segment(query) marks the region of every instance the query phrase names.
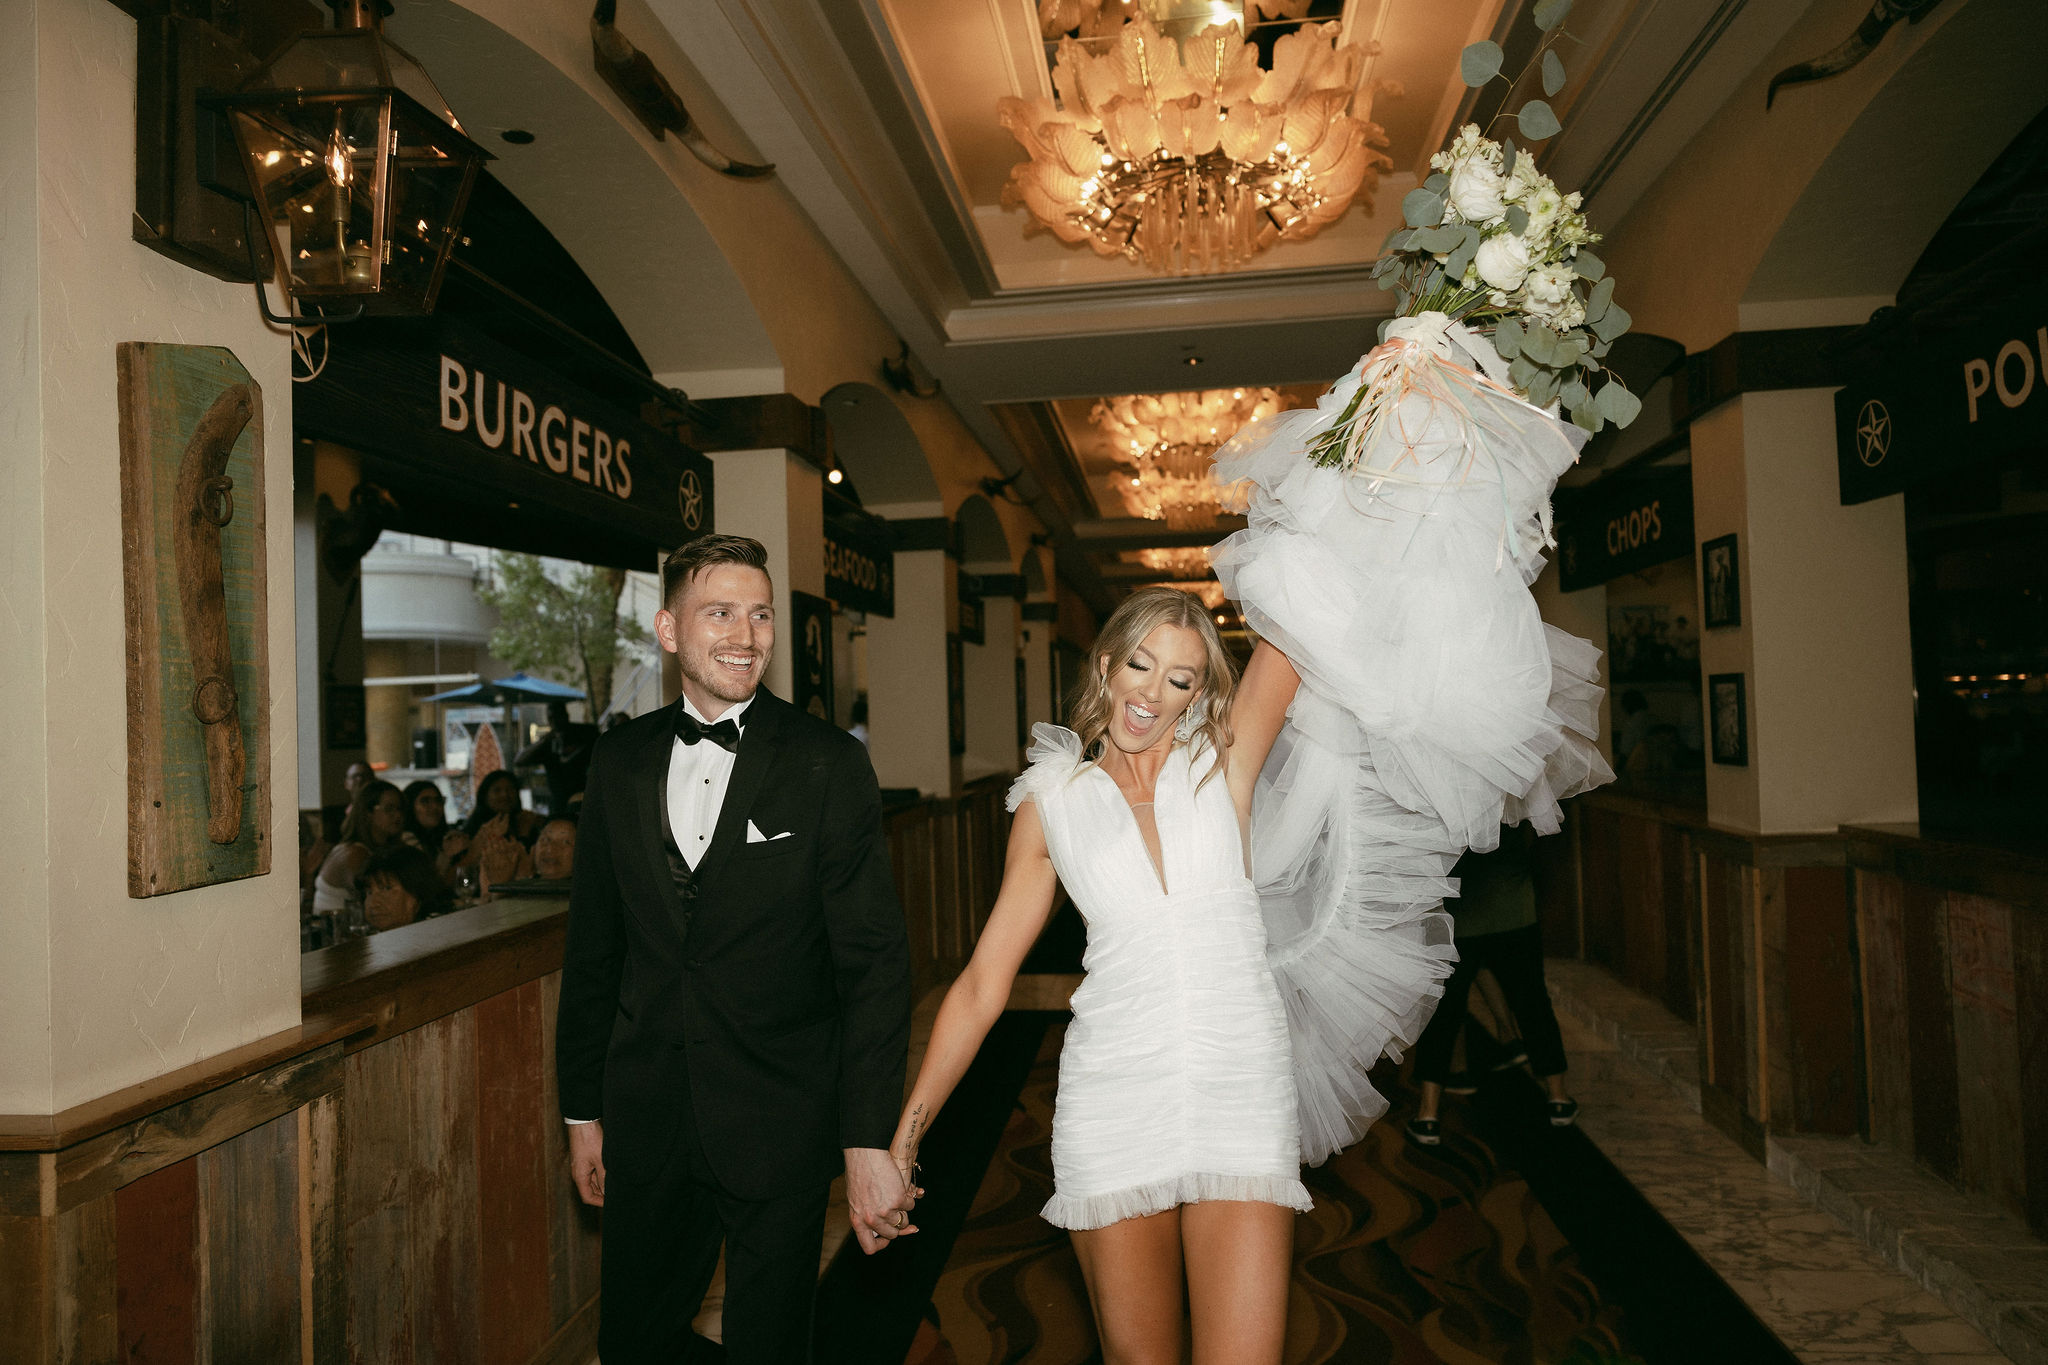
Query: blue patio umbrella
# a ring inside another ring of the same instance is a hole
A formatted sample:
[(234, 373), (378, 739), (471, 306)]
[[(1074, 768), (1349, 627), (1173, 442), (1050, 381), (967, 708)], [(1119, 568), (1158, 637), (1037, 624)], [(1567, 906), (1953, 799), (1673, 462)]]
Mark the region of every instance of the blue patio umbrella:
[(532, 702), (583, 700), (587, 694), (578, 689), (531, 676), (521, 671), (503, 679), (477, 682), (426, 698), (427, 702), (466, 703), (480, 705), (508, 705)]

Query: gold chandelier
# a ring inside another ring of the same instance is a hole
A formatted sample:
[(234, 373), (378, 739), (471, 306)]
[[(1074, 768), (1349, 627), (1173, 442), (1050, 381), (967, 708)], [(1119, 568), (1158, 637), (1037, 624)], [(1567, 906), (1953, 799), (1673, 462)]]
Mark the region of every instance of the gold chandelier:
[(1171, 575), (1177, 580), (1198, 581), (1211, 575), (1207, 549), (1200, 548), (1181, 548), (1177, 549), (1149, 549), (1137, 552), (1137, 560), (1147, 568), (1157, 572)]
[(1286, 404), (1275, 388), (1259, 387), (1113, 397), (1096, 401), (1090, 418), (1109, 440), (1111, 454), (1123, 467), (1112, 481), (1132, 515), (1163, 522), (1176, 531), (1212, 529), (1230, 494), (1213, 479), (1214, 453), (1244, 426), (1281, 410)]
[[(1178, 42), (1142, 13), (1094, 44), (1061, 36), (1052, 77), (1058, 100), (1004, 98), (997, 116), (1028, 153), (1005, 185), (1004, 204), (1023, 206), (1066, 243), (1085, 242), (1101, 256), (1120, 255), (1160, 272), (1188, 273), (1241, 267), (1277, 241), (1309, 238), (1342, 215), (1361, 191), (1370, 199), (1380, 171), (1393, 163), (1376, 148), (1387, 141), (1379, 125), (1349, 113), (1368, 45), (1340, 44), (1340, 23), (1305, 24), (1275, 41), (1271, 70), (1262, 69), (1238, 22), (1210, 25)], [(1258, 10), (1301, 7), (1251, 0)], [(1096, 19), (1104, 6), (1089, 5), (1087, 18)]]

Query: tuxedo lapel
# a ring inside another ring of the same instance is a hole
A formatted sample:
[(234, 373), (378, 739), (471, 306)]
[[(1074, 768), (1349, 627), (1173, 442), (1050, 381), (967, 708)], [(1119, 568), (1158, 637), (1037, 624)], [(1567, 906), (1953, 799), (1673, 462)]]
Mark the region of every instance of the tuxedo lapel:
[(788, 705), (764, 690), (757, 693), (746, 714), (739, 748), (710, 846), (696, 869), (701, 877), (718, 865), (744, 836), (749, 811), (766, 778), (781, 743), (781, 727)]
[(651, 732), (637, 754), (632, 757), (629, 775), (638, 839), (648, 871), (674, 923), (683, 924), (683, 907), (670, 866), (664, 833), (669, 768), (674, 749), (674, 714), (682, 705), (680, 698), (660, 713), (663, 719), (659, 729)]

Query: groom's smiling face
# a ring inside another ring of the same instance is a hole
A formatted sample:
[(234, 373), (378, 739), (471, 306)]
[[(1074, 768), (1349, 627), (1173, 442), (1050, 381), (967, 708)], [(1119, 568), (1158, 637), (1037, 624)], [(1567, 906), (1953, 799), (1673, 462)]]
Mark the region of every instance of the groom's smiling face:
[(727, 707), (750, 698), (762, 681), (775, 639), (771, 581), (764, 571), (745, 564), (721, 563), (704, 568), (686, 584), (676, 601), (656, 616), (656, 632), (663, 647), (677, 655), (686, 697), (707, 720), (715, 720)]

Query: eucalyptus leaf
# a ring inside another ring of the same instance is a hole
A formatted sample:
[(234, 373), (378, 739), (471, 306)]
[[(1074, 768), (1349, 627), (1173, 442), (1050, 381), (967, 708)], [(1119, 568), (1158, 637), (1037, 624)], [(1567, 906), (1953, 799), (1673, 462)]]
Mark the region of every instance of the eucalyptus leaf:
[(1590, 432), (1597, 432), (1602, 424), (1602, 420), (1596, 408), (1593, 407), (1589, 399), (1582, 399), (1576, 403), (1566, 398), (1565, 402), (1574, 424)]
[(1527, 387), (1527, 396), (1530, 402), (1539, 407), (1547, 407), (1557, 399), (1561, 378), (1555, 370), (1543, 369), (1538, 372)]
[(1547, 32), (1562, 22), (1571, 9), (1572, 0), (1538, 0), (1533, 9), (1533, 17), (1540, 30)]
[(1525, 355), (1512, 360), (1509, 367), (1509, 379), (1512, 387), (1525, 391), (1539, 371), (1539, 366)]
[(1443, 193), (1447, 191), (1449, 183), (1449, 177), (1446, 173), (1439, 171), (1431, 174), (1422, 184), (1421, 188), (1434, 192)]
[(1512, 139), (1504, 138), (1502, 142), (1503, 152), (1503, 162), (1501, 174), (1504, 178), (1512, 175), (1514, 170), (1518, 153), (1515, 145)]
[(1467, 234), (1458, 246), (1450, 252), (1445, 263), (1446, 272), (1453, 278), (1462, 282), (1475, 256), (1482, 237), (1476, 230), (1468, 227), (1464, 230)]
[(1632, 316), (1619, 304), (1610, 304), (1599, 320), (1592, 324), (1592, 330), (1603, 341), (1610, 343), (1627, 331), (1632, 323)]
[(1586, 316), (1588, 325), (1596, 323), (1609, 310), (1615, 285), (1613, 279), (1609, 277), (1598, 280), (1588, 297), (1586, 305)]
[(1596, 407), (1600, 414), (1619, 428), (1628, 426), (1641, 411), (1641, 400), (1618, 381), (1610, 381), (1600, 390), (1595, 399)]
[(1556, 336), (1547, 327), (1532, 323), (1525, 331), (1521, 346), (1522, 355), (1544, 365), (1555, 365)]
[(1589, 345), (1584, 339), (1577, 337), (1568, 337), (1559, 342), (1553, 353), (1553, 363), (1561, 369), (1576, 366), (1585, 358)]
[(1441, 226), (1418, 229), (1412, 239), (1418, 249), (1432, 253), (1449, 252), (1458, 248), (1463, 244), (1466, 229), (1460, 226)]
[(1519, 236), (1526, 231), (1530, 219), (1526, 209), (1519, 205), (1508, 205), (1505, 211), (1505, 222), (1510, 233)]
[(1523, 136), (1532, 141), (1541, 141), (1554, 136), (1561, 131), (1561, 124), (1551, 107), (1543, 100), (1530, 100), (1517, 112), (1516, 119)]
[(1576, 409), (1590, 402), (1591, 394), (1582, 375), (1576, 375), (1560, 390), (1560, 399), (1569, 407)]
[(1519, 322), (1511, 318), (1504, 318), (1495, 325), (1494, 342), (1497, 351), (1502, 358), (1511, 361), (1519, 357), (1524, 336), (1524, 330)]
[(1545, 96), (1555, 96), (1566, 83), (1566, 72), (1562, 62), (1554, 49), (1545, 49), (1541, 61), (1541, 80)]
[(1377, 341), (1383, 344), (1386, 340), (1388, 332), (1395, 318), (1388, 318), (1379, 322), (1377, 330)]
[(1577, 253), (1575, 259), (1576, 272), (1580, 278), (1596, 282), (1602, 279), (1605, 273), (1605, 265), (1601, 258), (1585, 248), (1581, 248)]
[(1464, 48), (1460, 57), (1460, 73), (1464, 84), (1473, 87), (1483, 86), (1501, 72), (1505, 55), (1499, 45), (1489, 40), (1481, 40)]
[(1596, 360), (1604, 358), (1609, 352), (1611, 348), (1611, 343), (1605, 340), (1596, 339), (1589, 350), (1589, 355)]
[(1419, 188), (1407, 193), (1402, 200), (1402, 215), (1407, 225), (1414, 228), (1433, 227), (1441, 221), (1446, 201), (1442, 195), (1429, 189)]

